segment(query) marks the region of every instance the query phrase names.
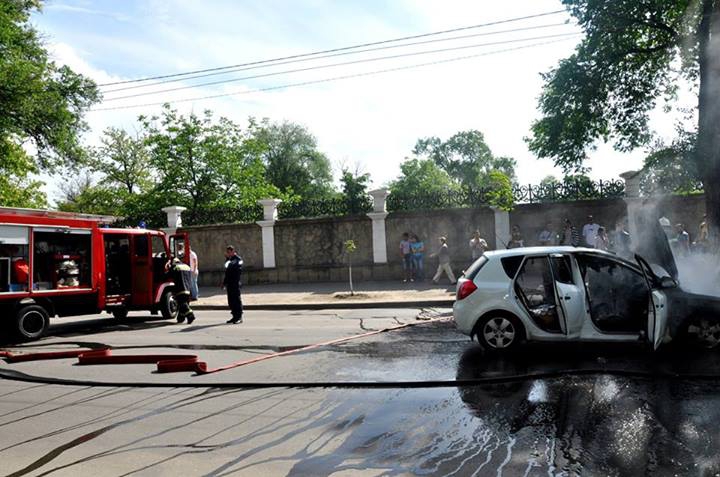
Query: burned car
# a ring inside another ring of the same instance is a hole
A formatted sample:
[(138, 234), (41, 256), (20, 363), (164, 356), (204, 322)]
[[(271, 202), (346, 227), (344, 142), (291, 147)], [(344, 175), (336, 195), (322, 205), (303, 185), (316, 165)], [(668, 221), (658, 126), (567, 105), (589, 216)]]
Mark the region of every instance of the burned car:
[(689, 293), (677, 281), (677, 268), (666, 240), (659, 247), (656, 242), (649, 250), (653, 265), (640, 255), (635, 255), (633, 261), (597, 249), (568, 247), (539, 247), (487, 252), (466, 271), (457, 284), (457, 297), (453, 311), (455, 321), (459, 330), (477, 340), (486, 348), (494, 350), (509, 350), (523, 341), (563, 341), (648, 342), (655, 350), (664, 342), (681, 337), (696, 339), (709, 348), (720, 343), (720, 298)]

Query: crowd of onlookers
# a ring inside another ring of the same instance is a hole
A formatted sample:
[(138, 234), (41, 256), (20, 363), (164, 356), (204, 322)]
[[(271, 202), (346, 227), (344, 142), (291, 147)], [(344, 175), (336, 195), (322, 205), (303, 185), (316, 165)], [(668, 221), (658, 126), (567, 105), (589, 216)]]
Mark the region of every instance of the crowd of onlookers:
[[(580, 229), (567, 217), (558, 228), (548, 222), (535, 239), (527, 243), (518, 224), (513, 226), (509, 242), (501, 244), (508, 249), (530, 246), (566, 246), (585, 247), (614, 252), (620, 256), (631, 257), (631, 239), (626, 220), (618, 221), (611, 230), (599, 224), (589, 215), (585, 224)], [(701, 252), (707, 251), (709, 246), (709, 231), (706, 215), (704, 216), (694, 241), (685, 224), (679, 223), (673, 226), (667, 218), (661, 218), (660, 223), (664, 230), (675, 253), (681, 255), (694, 251)], [(424, 273), (426, 252), (426, 245), (416, 234), (404, 233), (400, 245), (400, 255), (402, 259), (404, 273), (403, 282), (423, 281), (425, 277)], [(440, 237), (437, 251), (427, 256), (438, 258), (438, 268), (432, 279), (432, 283), (438, 283), (444, 273), (453, 285), (457, 281), (450, 264), (450, 254), (446, 237)], [(480, 257), (489, 249), (488, 243), (477, 229), (469, 241), (470, 258), (474, 261)]]

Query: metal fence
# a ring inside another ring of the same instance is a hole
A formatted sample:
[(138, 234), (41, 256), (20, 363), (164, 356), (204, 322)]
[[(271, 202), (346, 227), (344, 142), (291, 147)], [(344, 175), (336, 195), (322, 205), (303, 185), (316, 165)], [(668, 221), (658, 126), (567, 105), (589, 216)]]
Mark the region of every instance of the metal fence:
[[(515, 204), (618, 198), (623, 197), (625, 190), (624, 181), (601, 181), (581, 181), (534, 185), (516, 185), (513, 190)], [(445, 191), (437, 193), (411, 194), (389, 194), (387, 201), (387, 208), (389, 212), (474, 207), (488, 206), (489, 191), (481, 190), (462, 189)], [(277, 209), (279, 218), (284, 219), (318, 217), (335, 217), (365, 214), (373, 209), (370, 197), (351, 199), (343, 197), (332, 198), (282, 202)], [(263, 207), (257, 205), (241, 208), (207, 209), (186, 210), (182, 216), (184, 226), (237, 223), (253, 223), (263, 219)], [(160, 211), (126, 218), (115, 225), (135, 227), (142, 221), (150, 228), (166, 227), (166, 215)]]
[(364, 214), (372, 210), (372, 200), (368, 197), (363, 197), (355, 199), (348, 199), (344, 197), (336, 197), (338, 198), (307, 200), (295, 202), (283, 202), (278, 207), (278, 216), (283, 219), (298, 218), (333, 216), (342, 216)]
[(600, 181), (575, 181), (547, 184), (515, 186), (513, 192), (516, 203), (530, 203), (564, 201), (572, 201), (592, 199), (597, 199), (620, 198), (624, 196), (625, 190), (625, 185), (624, 181), (612, 180)]

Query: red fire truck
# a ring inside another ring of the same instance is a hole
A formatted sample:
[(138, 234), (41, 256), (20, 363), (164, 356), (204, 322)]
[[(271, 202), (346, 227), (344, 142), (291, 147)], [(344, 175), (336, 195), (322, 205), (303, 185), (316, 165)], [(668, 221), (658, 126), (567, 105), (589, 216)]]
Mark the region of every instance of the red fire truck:
[(0, 325), (21, 340), (37, 339), (47, 331), (50, 317), (77, 316), (106, 311), (119, 319), (125, 319), (129, 310), (148, 310), (154, 313), (160, 312), (165, 319), (174, 319), (177, 315), (177, 307), (172, 294), (174, 284), (166, 274), (164, 268), (170, 254), (189, 262), (190, 249), (186, 234), (167, 236), (164, 232), (135, 228), (109, 228), (112, 218), (108, 217), (40, 210), (0, 208)]

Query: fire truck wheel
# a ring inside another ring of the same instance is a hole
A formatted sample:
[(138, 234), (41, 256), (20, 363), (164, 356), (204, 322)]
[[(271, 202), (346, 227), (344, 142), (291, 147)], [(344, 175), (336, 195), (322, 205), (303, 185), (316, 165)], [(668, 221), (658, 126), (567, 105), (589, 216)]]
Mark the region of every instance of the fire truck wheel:
[(22, 308), (16, 313), (15, 331), (19, 338), (23, 340), (32, 340), (37, 339), (44, 335), (49, 325), (49, 316), (47, 312), (43, 307), (36, 305), (30, 305)]
[(165, 291), (161, 297), (160, 308), (161, 313), (164, 319), (169, 320), (177, 318), (179, 311), (178, 305), (172, 292), (170, 291)]

